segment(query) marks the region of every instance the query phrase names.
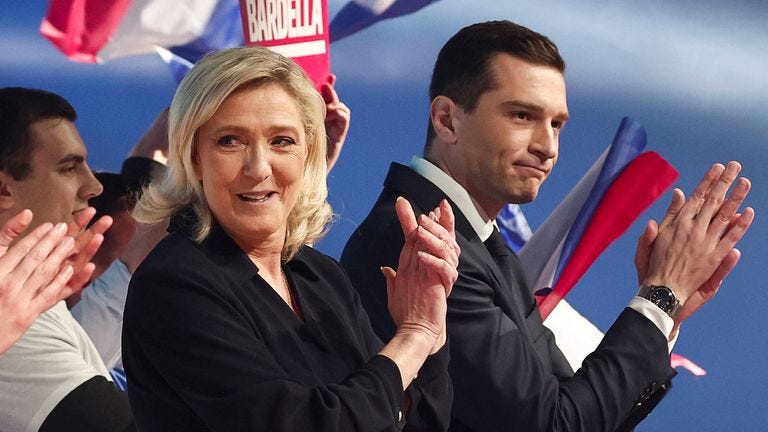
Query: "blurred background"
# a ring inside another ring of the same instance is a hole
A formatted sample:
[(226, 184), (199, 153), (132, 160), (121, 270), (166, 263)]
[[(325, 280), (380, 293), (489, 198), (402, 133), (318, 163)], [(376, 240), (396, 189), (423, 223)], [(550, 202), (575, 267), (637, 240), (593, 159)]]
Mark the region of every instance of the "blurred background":
[[(768, 242), (768, 144), (765, 133), (768, 117), (768, 2), (743, 0), (734, 2), (698, 1), (497, 1), (442, 0), (416, 13), (380, 23), (331, 45), (331, 60), (341, 98), (352, 109), (352, 127), (339, 162), (329, 178), (330, 200), (338, 217), (327, 237), (316, 246), (333, 257), (338, 257), (349, 234), (366, 215), (379, 192), (390, 161), (405, 163), (423, 147), (428, 106), (427, 87), (433, 62), (441, 45), (465, 24), (492, 19), (510, 19), (545, 34), (557, 43), (567, 63), (568, 100), (572, 119), (562, 133), (559, 164), (534, 203), (522, 207), (533, 229), (539, 226), (611, 141), (623, 115), (642, 122), (648, 133), (648, 150), (657, 151), (677, 168), (681, 177), (676, 185), (688, 193), (712, 163), (739, 159), (754, 188), (747, 202), (758, 214), (747, 238), (741, 242), (742, 259), (715, 299), (684, 325), (675, 351), (693, 360), (710, 373), (701, 379), (681, 370), (668, 397), (637, 430), (644, 431), (669, 430), (763, 430), (768, 422), (768, 405), (765, 396), (768, 385), (768, 267), (764, 248)], [(169, 105), (176, 85), (164, 63), (155, 55), (117, 59), (101, 65), (71, 63), (38, 33), (47, 5), (45, 0), (5, 0), (0, 18), (0, 86), (38, 87), (66, 96), (79, 112), (77, 126), (90, 152), (90, 165), (95, 169), (117, 171), (126, 154), (161, 109)], [(636, 240), (647, 218), (661, 218), (670, 196), (669, 191), (602, 255), (567, 299), (604, 332), (637, 289), (632, 258)], [(331, 18), (347, 0), (328, 0)]]

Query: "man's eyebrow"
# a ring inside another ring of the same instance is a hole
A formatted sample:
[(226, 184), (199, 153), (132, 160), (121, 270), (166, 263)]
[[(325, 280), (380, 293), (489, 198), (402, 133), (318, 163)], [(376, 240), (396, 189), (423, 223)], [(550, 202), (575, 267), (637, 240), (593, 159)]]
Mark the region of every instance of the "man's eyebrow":
[(86, 160), (85, 156), (78, 154), (68, 154), (59, 160), (57, 164), (59, 165), (63, 165), (74, 162), (76, 163), (80, 163), (85, 161)]
[[(501, 103), (503, 104), (501, 105), (508, 109), (513, 108), (522, 109), (527, 111), (531, 111), (537, 113), (542, 113), (545, 109), (541, 106), (533, 103), (517, 100), (512, 100)], [(569, 112), (562, 112), (554, 117), (564, 122), (569, 119)]]

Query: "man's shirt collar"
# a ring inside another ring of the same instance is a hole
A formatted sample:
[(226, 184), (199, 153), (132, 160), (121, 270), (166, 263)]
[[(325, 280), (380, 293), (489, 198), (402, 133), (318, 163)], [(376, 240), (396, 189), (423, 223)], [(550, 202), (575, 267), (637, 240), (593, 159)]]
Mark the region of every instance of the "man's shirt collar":
[(493, 231), (495, 224), (492, 218), (487, 216), (483, 210), (479, 205), (460, 184), (439, 168), (427, 160), (418, 156), (414, 156), (410, 163), (410, 168), (423, 177), (431, 182), (436, 186), (455, 203), (459, 210), (466, 218), (482, 242), (489, 238)]

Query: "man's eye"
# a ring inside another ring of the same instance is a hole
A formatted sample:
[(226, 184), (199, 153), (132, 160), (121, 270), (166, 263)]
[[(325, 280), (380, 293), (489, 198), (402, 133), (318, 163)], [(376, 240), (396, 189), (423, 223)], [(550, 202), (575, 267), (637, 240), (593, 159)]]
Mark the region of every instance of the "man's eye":
[(513, 118), (521, 120), (528, 120), (530, 119), (530, 115), (526, 112), (514, 112), (510, 114)]
[(68, 165), (61, 168), (61, 172), (64, 173), (73, 173), (76, 171), (77, 167), (77, 166), (73, 164), (74, 165)]
[(565, 122), (561, 121), (552, 121), (551, 126), (555, 129), (561, 129), (565, 126)]

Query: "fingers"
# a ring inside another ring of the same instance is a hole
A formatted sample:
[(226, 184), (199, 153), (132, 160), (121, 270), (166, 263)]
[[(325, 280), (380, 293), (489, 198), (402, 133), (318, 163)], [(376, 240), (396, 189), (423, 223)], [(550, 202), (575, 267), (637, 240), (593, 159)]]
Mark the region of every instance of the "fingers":
[(665, 228), (671, 224), (677, 216), (685, 204), (686, 203), (684, 194), (679, 188), (675, 188), (672, 193), (672, 198), (669, 206), (666, 212), (664, 217), (659, 225), (659, 229), (661, 230)]
[(64, 289), (69, 290), (67, 294), (62, 293), (63, 298), (69, 297), (71, 295), (82, 289), (85, 285), (90, 280), (92, 275), (95, 270), (95, 264), (89, 262), (85, 264), (81, 270), (72, 276), (66, 288)]
[[(27, 269), (33, 269), (43, 261), (66, 233), (67, 228), (66, 224), (59, 224), (55, 226), (50, 223), (43, 223), (9, 249), (0, 261), (0, 274), (12, 274), (22, 261), (27, 260)], [(25, 280), (29, 276), (17, 272), (14, 276)], [(31, 251), (35, 249), (34, 255)]]
[(74, 256), (70, 257), (70, 263), (73, 267), (76, 275), (70, 283), (70, 285), (74, 285), (76, 288), (80, 288), (87, 280), (80, 281), (79, 275), (85, 268), (93, 256), (98, 250), (104, 239), (103, 234), (98, 233), (92, 235), (86, 244), (80, 246), (80, 249)]
[[(727, 192), (736, 179), (741, 170), (741, 166), (738, 162), (732, 161), (727, 164), (725, 169), (712, 186), (703, 203), (696, 217), (696, 223), (701, 226), (708, 227), (715, 214), (722, 210)], [(748, 181), (741, 188), (737, 188), (742, 194), (742, 202), (749, 189)], [(741, 203), (739, 200), (737, 207), (733, 209), (725, 224), (726, 226), (730, 219), (735, 213)], [(732, 208), (732, 205), (725, 208)]]
[(653, 220), (649, 220), (644, 231), (639, 238), (636, 249), (635, 260), (635, 264), (639, 282), (642, 283), (648, 272), (650, 261), (650, 257), (653, 247), (654, 242), (658, 234), (658, 224)]
[(104, 234), (111, 226), (114, 220), (109, 216), (104, 216), (100, 217), (88, 230), (93, 234)]
[(736, 266), (740, 258), (741, 254), (739, 250), (734, 248), (727, 254), (718, 267), (706, 283), (700, 289), (703, 295), (708, 296), (714, 295), (714, 294), (728, 275)]
[(437, 209), (439, 220), (440, 225), (444, 227), (447, 232), (455, 239), (455, 217), (451, 207), (447, 200), (443, 199), (440, 203)]
[(326, 105), (330, 105), (335, 103), (339, 101), (338, 95), (333, 86), (334, 85), (330, 83), (326, 83), (321, 85), (320, 92), (323, 99)]
[[(721, 236), (724, 230), (731, 226), (739, 208), (744, 201), (751, 188), (751, 184), (749, 180), (745, 178), (740, 178), (729, 197), (721, 205), (708, 227), (708, 234)], [(706, 212), (707, 206), (700, 212), (703, 220), (709, 212)]]
[(32, 220), (33, 216), (31, 210), (25, 209), (10, 219), (2, 228), (0, 232), (0, 256), (2, 256), (15, 239), (17, 237), (28, 227)]
[(716, 248), (721, 252), (726, 252), (733, 248), (743, 237), (753, 222), (755, 214), (753, 209), (751, 207), (747, 207), (732, 223), (720, 240)]
[(417, 254), (422, 271), (431, 271), (439, 277), (441, 284), (444, 287), (446, 298), (450, 293), (454, 283), (458, 277), (458, 273), (457, 268), (445, 260), (436, 257), (423, 251), (419, 251)]
[(96, 213), (95, 208), (89, 207), (81, 211), (80, 211), (74, 215), (73, 221), (69, 228), (69, 235), (76, 236), (80, 233), (87, 227), (89, 223)]
[(396, 213), (405, 237), (407, 239), (412, 232), (415, 231), (418, 225), (411, 203), (402, 197), (397, 197), (395, 204)]
[(417, 247), (418, 250), (425, 250), (439, 258), (446, 260), (456, 267), (458, 265), (459, 249), (458, 245), (453, 237), (440, 225), (425, 215), (422, 215), (418, 217), (419, 227), (415, 233), (418, 238)]
[(70, 254), (74, 246), (74, 239), (68, 236), (63, 237), (66, 231), (66, 225), (60, 224), (47, 233), (45, 237), (36, 243), (24, 257), (16, 268), (8, 275), (19, 281), (39, 288), (49, 283), (59, 272), (68, 255)]
[(690, 219), (695, 218), (701, 208), (709, 195), (712, 188), (718, 181), (726, 169), (722, 164), (716, 163), (709, 169), (700, 183), (696, 187), (691, 195), (691, 197), (681, 210), (680, 215)]
[(67, 287), (67, 282), (69, 282), (73, 274), (73, 269), (71, 265), (65, 265), (58, 273), (52, 281), (38, 291), (37, 296), (32, 299), (33, 307), (40, 313), (50, 308), (60, 301), (65, 299), (73, 294), (73, 290)]
[(394, 294), (396, 272), (390, 267), (380, 267), (381, 272), (385, 278), (386, 283), (387, 295), (388, 298), (392, 298)]

